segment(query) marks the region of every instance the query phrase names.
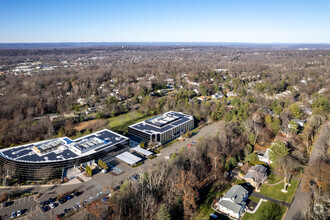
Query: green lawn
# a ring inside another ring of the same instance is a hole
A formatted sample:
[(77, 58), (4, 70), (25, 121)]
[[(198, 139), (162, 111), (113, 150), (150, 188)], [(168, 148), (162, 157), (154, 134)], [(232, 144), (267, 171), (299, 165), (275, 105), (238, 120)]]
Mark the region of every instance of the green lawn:
[(281, 179), (282, 181), (284, 177), (282, 176), (276, 175), (273, 173), (271, 173), (268, 177), (268, 184), (273, 184), (281, 181)]
[(268, 220), (281, 220), (287, 209), (286, 207), (273, 203), (269, 201), (263, 201), (256, 212), (252, 214), (250, 213), (245, 213), (242, 219), (243, 220), (263, 220), (267, 219)]
[(284, 193), (280, 190), (283, 189), (283, 184), (285, 183), (281, 183), (276, 185), (271, 186), (266, 184), (262, 186), (260, 190), (260, 194), (273, 198), (277, 200), (282, 201), (289, 203), (291, 203), (292, 199), (298, 185), (299, 181), (300, 180), (292, 179), (290, 183), (292, 185), (287, 187), (288, 192), (286, 193)]
[(132, 112), (131, 112), (114, 117), (110, 118), (107, 127), (112, 130), (118, 132), (125, 134), (127, 132), (127, 128), (128, 126), (133, 124), (147, 119), (154, 116), (147, 116), (139, 112), (135, 111), (134, 111)]

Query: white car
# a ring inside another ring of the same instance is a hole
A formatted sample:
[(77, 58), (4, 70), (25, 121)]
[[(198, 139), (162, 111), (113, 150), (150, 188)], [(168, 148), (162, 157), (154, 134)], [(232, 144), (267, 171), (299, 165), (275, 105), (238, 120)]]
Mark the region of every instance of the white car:
[(49, 206), (51, 209), (55, 208), (55, 206), (52, 202)]
[(107, 173), (107, 170), (106, 169), (102, 169), (101, 171), (103, 174)]
[(21, 216), (21, 210), (18, 210), (17, 213), (17, 217), (20, 216)]

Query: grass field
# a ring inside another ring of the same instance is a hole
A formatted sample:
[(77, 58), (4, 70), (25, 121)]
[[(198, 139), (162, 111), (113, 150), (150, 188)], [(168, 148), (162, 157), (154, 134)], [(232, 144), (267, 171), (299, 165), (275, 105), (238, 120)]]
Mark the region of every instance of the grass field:
[(127, 128), (128, 126), (138, 122), (142, 121), (151, 117), (154, 117), (152, 116), (147, 116), (139, 112), (135, 111), (133, 112), (131, 112), (114, 117), (110, 118), (107, 127), (108, 128), (116, 132), (118, 132), (124, 134), (127, 132)]
[(266, 220), (264, 219), (271, 220), (281, 220), (286, 211), (287, 208), (283, 206), (273, 203), (269, 201), (263, 201), (256, 212), (252, 214), (253, 213), (245, 213), (242, 219), (243, 220)]
[(276, 175), (273, 173), (271, 173), (268, 177), (268, 184), (272, 184), (280, 182), (282, 180), (283, 180), (284, 177)]
[(280, 190), (283, 189), (283, 184), (285, 183), (281, 183), (276, 185), (271, 186), (269, 185), (263, 185), (260, 190), (260, 194), (273, 198), (277, 200), (282, 201), (289, 203), (291, 203), (292, 199), (298, 185), (299, 181), (300, 180), (292, 179), (290, 183), (292, 185), (287, 188), (288, 192), (286, 193), (284, 193)]

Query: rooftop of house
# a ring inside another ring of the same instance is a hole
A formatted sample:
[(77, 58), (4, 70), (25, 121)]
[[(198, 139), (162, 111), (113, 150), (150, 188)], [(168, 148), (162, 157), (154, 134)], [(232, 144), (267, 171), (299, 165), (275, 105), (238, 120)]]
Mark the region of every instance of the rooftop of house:
[(57, 138), (28, 144), (7, 148), (0, 150), (0, 155), (11, 160), (25, 162), (54, 162), (67, 160), (84, 156), (95, 153), (100, 150), (107, 148), (111, 148), (115, 149), (117, 147), (114, 145), (129, 139), (126, 137), (106, 129), (100, 131), (72, 140), (70, 138), (66, 137)]
[(243, 205), (245, 205), (245, 200), (247, 199), (248, 195), (248, 191), (243, 187), (239, 185), (233, 185), (229, 190), (222, 198), (218, 203), (218, 204), (223, 206), (237, 213), (239, 213)]
[(252, 166), (249, 170), (248, 173), (243, 177), (245, 178), (254, 179), (257, 173), (262, 173), (266, 174), (267, 172), (267, 168), (262, 165), (254, 165), (256, 166)]

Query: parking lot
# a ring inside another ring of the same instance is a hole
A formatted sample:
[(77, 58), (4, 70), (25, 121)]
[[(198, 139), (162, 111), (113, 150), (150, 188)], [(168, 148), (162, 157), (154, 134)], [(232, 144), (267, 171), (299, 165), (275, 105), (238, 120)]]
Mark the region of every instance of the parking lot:
[[(73, 209), (73, 206), (79, 201), (82, 205), (85, 200), (89, 201), (91, 197), (94, 199), (100, 198), (100, 192), (104, 192), (110, 187), (114, 188), (120, 185), (125, 180), (131, 177), (135, 174), (140, 173), (153, 168), (159, 163), (168, 159), (164, 158), (172, 154), (179, 151), (180, 148), (184, 147), (191, 149), (187, 144), (195, 145), (198, 138), (202, 136), (207, 137), (215, 134), (220, 123), (215, 123), (201, 129), (198, 134), (190, 138), (183, 142), (178, 142), (162, 150), (160, 155), (152, 160), (147, 158), (141, 166), (134, 168), (114, 160), (117, 168), (121, 169), (123, 173), (117, 176), (110, 173), (111, 172), (105, 173), (100, 172), (93, 176), (89, 181), (68, 185), (56, 185), (49, 187), (41, 187), (31, 186), (31, 191), (32, 191), (44, 194), (36, 201), (31, 197), (21, 199), (14, 202), (14, 204), (6, 208), (0, 208), (0, 212), (2, 217), (6, 215), (8, 219), (12, 211), (14, 211), (26, 209), (26, 216), (22, 219), (56, 219), (55, 216), (59, 214), (64, 213), (64, 209)], [(39, 202), (53, 198), (64, 193), (77, 190), (84, 191), (81, 195), (73, 198), (62, 204), (56, 201), (57, 205), (56, 207), (45, 212), (41, 211)], [(6, 189), (0, 189), (0, 193), (6, 192)]]

